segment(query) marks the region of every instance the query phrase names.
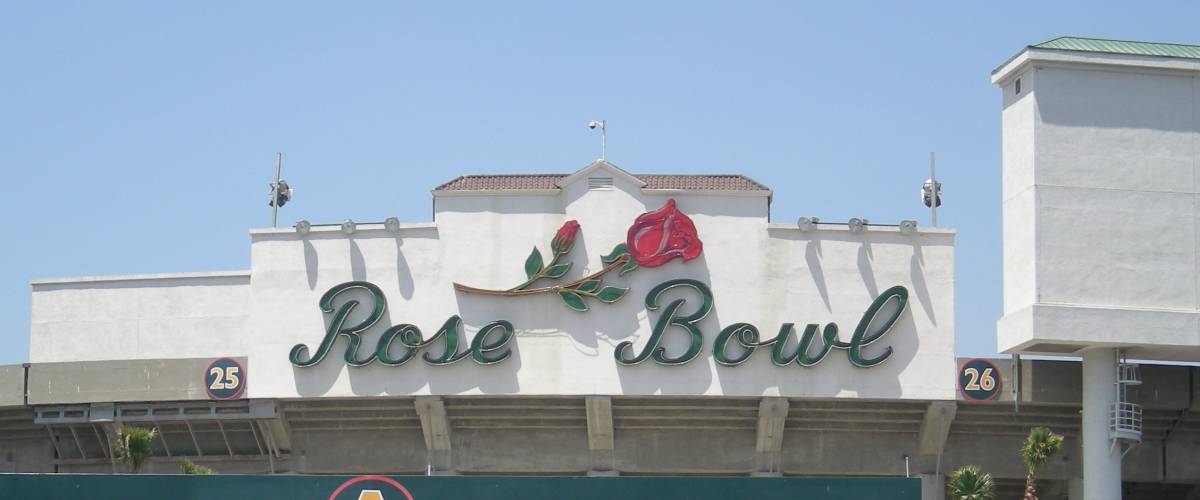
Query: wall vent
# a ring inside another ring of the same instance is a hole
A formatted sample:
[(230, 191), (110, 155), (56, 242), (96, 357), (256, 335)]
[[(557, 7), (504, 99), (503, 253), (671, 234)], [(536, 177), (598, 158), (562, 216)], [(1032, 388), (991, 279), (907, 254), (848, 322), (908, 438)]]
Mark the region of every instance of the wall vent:
[(613, 190), (613, 177), (588, 177), (588, 190)]

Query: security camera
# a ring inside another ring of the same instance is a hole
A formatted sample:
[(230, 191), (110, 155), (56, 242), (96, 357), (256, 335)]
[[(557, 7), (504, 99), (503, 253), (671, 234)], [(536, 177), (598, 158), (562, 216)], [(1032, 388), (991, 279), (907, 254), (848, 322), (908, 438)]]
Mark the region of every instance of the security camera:
[(589, 129), (594, 129), (600, 126), (600, 124), (598, 121), (592, 120), (593, 121), (589, 121), (588, 125)]

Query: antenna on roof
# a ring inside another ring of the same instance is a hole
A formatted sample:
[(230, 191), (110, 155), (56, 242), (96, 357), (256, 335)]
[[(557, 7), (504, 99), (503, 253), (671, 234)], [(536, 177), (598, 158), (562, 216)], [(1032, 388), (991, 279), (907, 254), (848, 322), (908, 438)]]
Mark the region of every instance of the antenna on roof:
[(937, 207), (941, 205), (941, 183), (936, 180), (935, 160), (935, 156), (934, 152), (930, 152), (930, 177), (923, 182), (922, 187), (922, 202), (931, 209), (931, 227), (937, 227)]
[(606, 149), (606, 120), (591, 120), (588, 124), (589, 129), (593, 129), (600, 128), (602, 138), (601, 153), (599, 158), (601, 161), (605, 161)]
[(292, 193), (292, 189), (288, 186), (287, 182), (281, 179), (281, 171), (282, 153), (277, 153), (275, 168), (275, 174), (274, 181), (269, 186), (271, 190), (270, 192), (268, 205), (272, 207), (272, 227), (277, 227), (277, 218), (278, 208), (286, 204), (291, 199)]

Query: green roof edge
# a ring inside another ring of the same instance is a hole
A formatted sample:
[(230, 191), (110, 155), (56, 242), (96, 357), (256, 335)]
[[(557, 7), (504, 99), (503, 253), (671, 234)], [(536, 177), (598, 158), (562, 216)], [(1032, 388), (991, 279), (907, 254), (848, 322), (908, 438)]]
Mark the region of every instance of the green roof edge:
[[(1150, 57), (1161, 57), (1177, 59), (1183, 59), (1200, 60), (1200, 45), (1169, 42), (1156, 42), (1092, 37), (1068, 35), (1058, 35), (1029, 45), (1006, 60), (994, 69), (991, 74), (995, 74), (1029, 49), (1054, 50), (1060, 51)], [(1134, 44), (1145, 46), (1166, 46), (1183, 49), (1184, 53), (1195, 51), (1195, 55), (1190, 54), (1168, 53), (1164, 51), (1154, 52), (1152, 47), (1141, 47), (1145, 50), (1139, 52), (1063, 47), (1045, 46), (1063, 40), (1095, 42), (1099, 43)]]
[(1107, 42), (1132, 43), (1138, 44), (1161, 45), (1166, 45), (1191, 48), (1200, 49), (1200, 44), (1189, 44), (1173, 42), (1159, 42), (1139, 40), (1118, 39), (1068, 35), (1060, 35), (1029, 46), (1042, 48), (1038, 46), (1061, 39), (1068, 39), (1085, 40)]

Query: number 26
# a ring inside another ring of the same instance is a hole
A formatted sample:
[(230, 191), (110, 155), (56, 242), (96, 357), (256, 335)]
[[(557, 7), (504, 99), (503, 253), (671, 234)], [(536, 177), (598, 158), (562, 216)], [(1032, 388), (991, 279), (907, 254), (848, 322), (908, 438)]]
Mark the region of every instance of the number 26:
[(968, 376), (970, 379), (965, 386), (965, 390), (972, 391), (976, 391), (980, 390), (987, 391), (992, 391), (995, 387), (996, 381), (994, 377), (992, 368), (985, 368), (982, 374), (975, 368), (971, 367), (964, 370), (964, 374)]

